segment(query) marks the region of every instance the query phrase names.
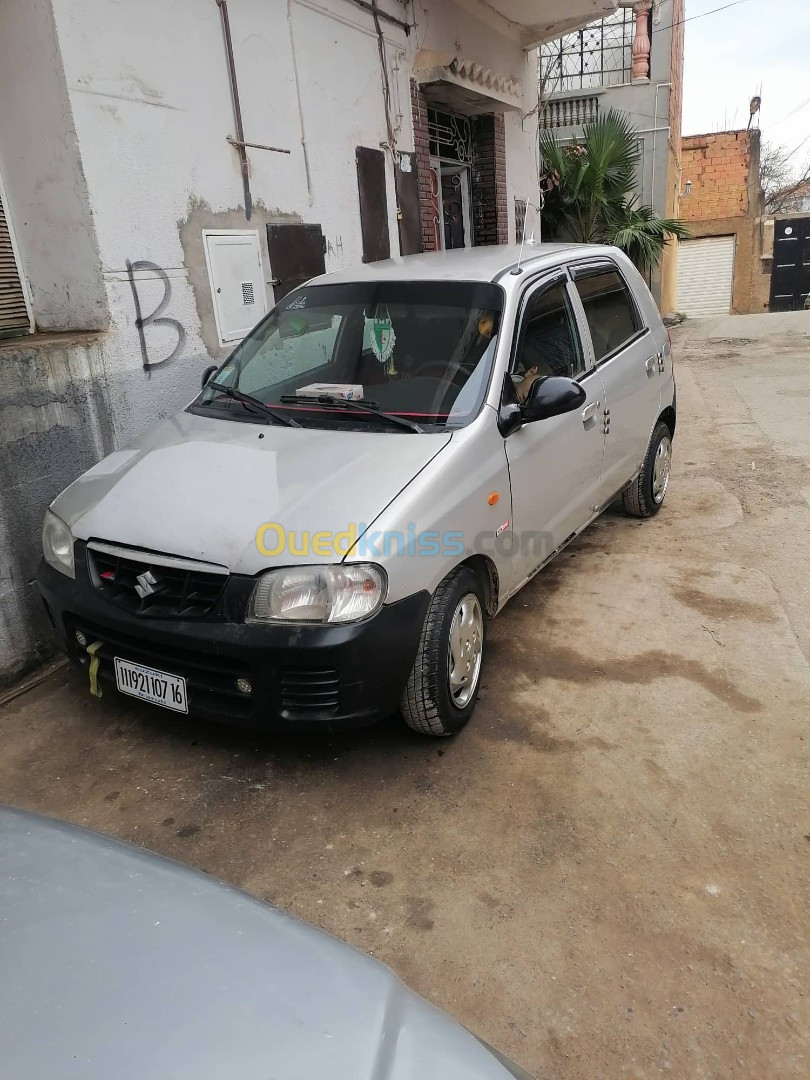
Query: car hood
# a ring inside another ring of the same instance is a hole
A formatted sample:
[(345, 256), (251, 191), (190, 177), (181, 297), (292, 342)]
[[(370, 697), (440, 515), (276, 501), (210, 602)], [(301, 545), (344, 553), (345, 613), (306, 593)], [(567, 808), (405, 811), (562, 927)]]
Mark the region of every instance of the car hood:
[[(256, 546), (257, 529), (271, 522), (296, 535), (296, 552), (301, 550), (302, 533), (344, 533), (350, 525), (367, 527), (429, 461), (447, 445), (452, 435), (294, 428), (217, 420), (184, 412), (163, 421), (86, 472), (56, 499), (52, 509), (69, 525), (77, 539), (98, 539), (223, 565), (233, 572), (252, 574), (270, 566), (331, 561), (313, 551), (292, 558), (288, 550), (269, 557)], [(265, 545), (271, 550), (277, 545), (276, 533), (270, 532)]]
[(473, 1035), (413, 993), (384, 965), (317, 930), (199, 872), (92, 832), (15, 809), (0, 808), (0, 917), (0, 1014), (3, 1018), (3, 1073), (21, 1080), (58, 1077), (62, 1080), (141, 1080), (145, 1077), (246, 1080), (506, 1080), (511, 1074)]

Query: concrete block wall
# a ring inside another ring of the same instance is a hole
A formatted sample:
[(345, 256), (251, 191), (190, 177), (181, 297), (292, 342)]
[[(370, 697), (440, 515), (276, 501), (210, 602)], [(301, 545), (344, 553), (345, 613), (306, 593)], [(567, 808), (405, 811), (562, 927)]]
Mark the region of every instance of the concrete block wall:
[(110, 403), (116, 393), (103, 361), (109, 334), (47, 334), (32, 341), (17, 339), (0, 342), (0, 689), (55, 654), (55, 641), (34, 579), (41, 554), (40, 536), (44, 509), (74, 479), (115, 447), (114, 419)]

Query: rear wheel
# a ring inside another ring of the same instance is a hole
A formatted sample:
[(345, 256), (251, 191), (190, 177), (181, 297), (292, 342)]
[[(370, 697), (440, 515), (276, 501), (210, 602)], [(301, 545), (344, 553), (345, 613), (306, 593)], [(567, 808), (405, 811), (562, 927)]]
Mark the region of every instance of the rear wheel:
[(485, 635), (483, 593), (478, 577), (469, 567), (458, 567), (443, 580), (432, 597), (426, 617), (415, 662), (400, 703), (401, 712), (407, 724), (414, 730), (426, 735), (445, 736), (455, 734), (469, 721), (475, 706), (483, 659)]
[(655, 515), (661, 507), (668, 490), (671, 472), (672, 450), (672, 439), (670, 430), (666, 424), (659, 420), (654, 430), (640, 474), (621, 495), (624, 509), (633, 516), (641, 518), (648, 518)]

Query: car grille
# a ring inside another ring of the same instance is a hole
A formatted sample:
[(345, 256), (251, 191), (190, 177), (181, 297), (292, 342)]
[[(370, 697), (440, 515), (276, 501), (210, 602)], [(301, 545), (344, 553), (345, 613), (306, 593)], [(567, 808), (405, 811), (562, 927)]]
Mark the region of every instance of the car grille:
[(323, 715), (337, 712), (339, 697), (339, 677), (337, 671), (329, 669), (323, 670), (301, 670), (286, 670), (281, 672), (281, 704), (283, 712), (291, 719), (300, 718), (313, 714)]
[(210, 613), (220, 597), (228, 580), (227, 572), (209, 572), (198, 568), (200, 564), (189, 561), (188, 568), (183, 565), (184, 560), (90, 542), (87, 546), (88, 567), (94, 587), (111, 602), (138, 616), (157, 618), (181, 617), (186, 619), (200, 618)]
[(249, 679), (250, 673), (245, 665), (229, 657), (176, 646), (159, 644), (124, 633), (97, 626), (82, 618), (66, 614), (65, 621), (71, 646), (80, 662), (87, 666), (90, 659), (85, 649), (72, 645), (76, 631), (80, 631), (89, 642), (100, 641), (101, 645), (95, 654), (100, 662), (98, 677), (103, 682), (115, 683), (114, 660), (116, 656), (149, 667), (184, 677), (187, 685), (190, 712), (218, 719), (230, 719), (236, 722), (250, 720), (254, 711), (254, 703), (251, 697), (236, 689), (236, 680), (241, 677)]

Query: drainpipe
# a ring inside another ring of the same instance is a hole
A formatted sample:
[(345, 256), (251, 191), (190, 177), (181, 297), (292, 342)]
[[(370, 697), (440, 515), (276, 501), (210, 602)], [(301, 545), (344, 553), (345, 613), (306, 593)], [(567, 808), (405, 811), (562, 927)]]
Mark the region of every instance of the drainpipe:
[(672, 88), (672, 83), (669, 81), (656, 84), (655, 93), (654, 120), (654, 126), (652, 130), (653, 139), (652, 148), (652, 165), (651, 188), (651, 203), (654, 208), (655, 192), (656, 152), (656, 136), (658, 130), (670, 130), (669, 126), (662, 129), (657, 127), (658, 117), (658, 95), (661, 88)]
[(252, 200), (249, 183), (249, 168), (245, 144), (233, 49), (227, 5), (227, 0), (216, 0), (221, 13), (231, 91), (233, 104), (236, 138), (233, 142), (239, 155), (243, 182), (244, 200), (246, 220), (250, 220), (252, 212)]
[(311, 176), (305, 128), (304, 114), (301, 94), (292, 18), (292, 6), (293, 0), (287, 0), (287, 20), (295, 88), (303, 157), (309, 206), (313, 204)]

